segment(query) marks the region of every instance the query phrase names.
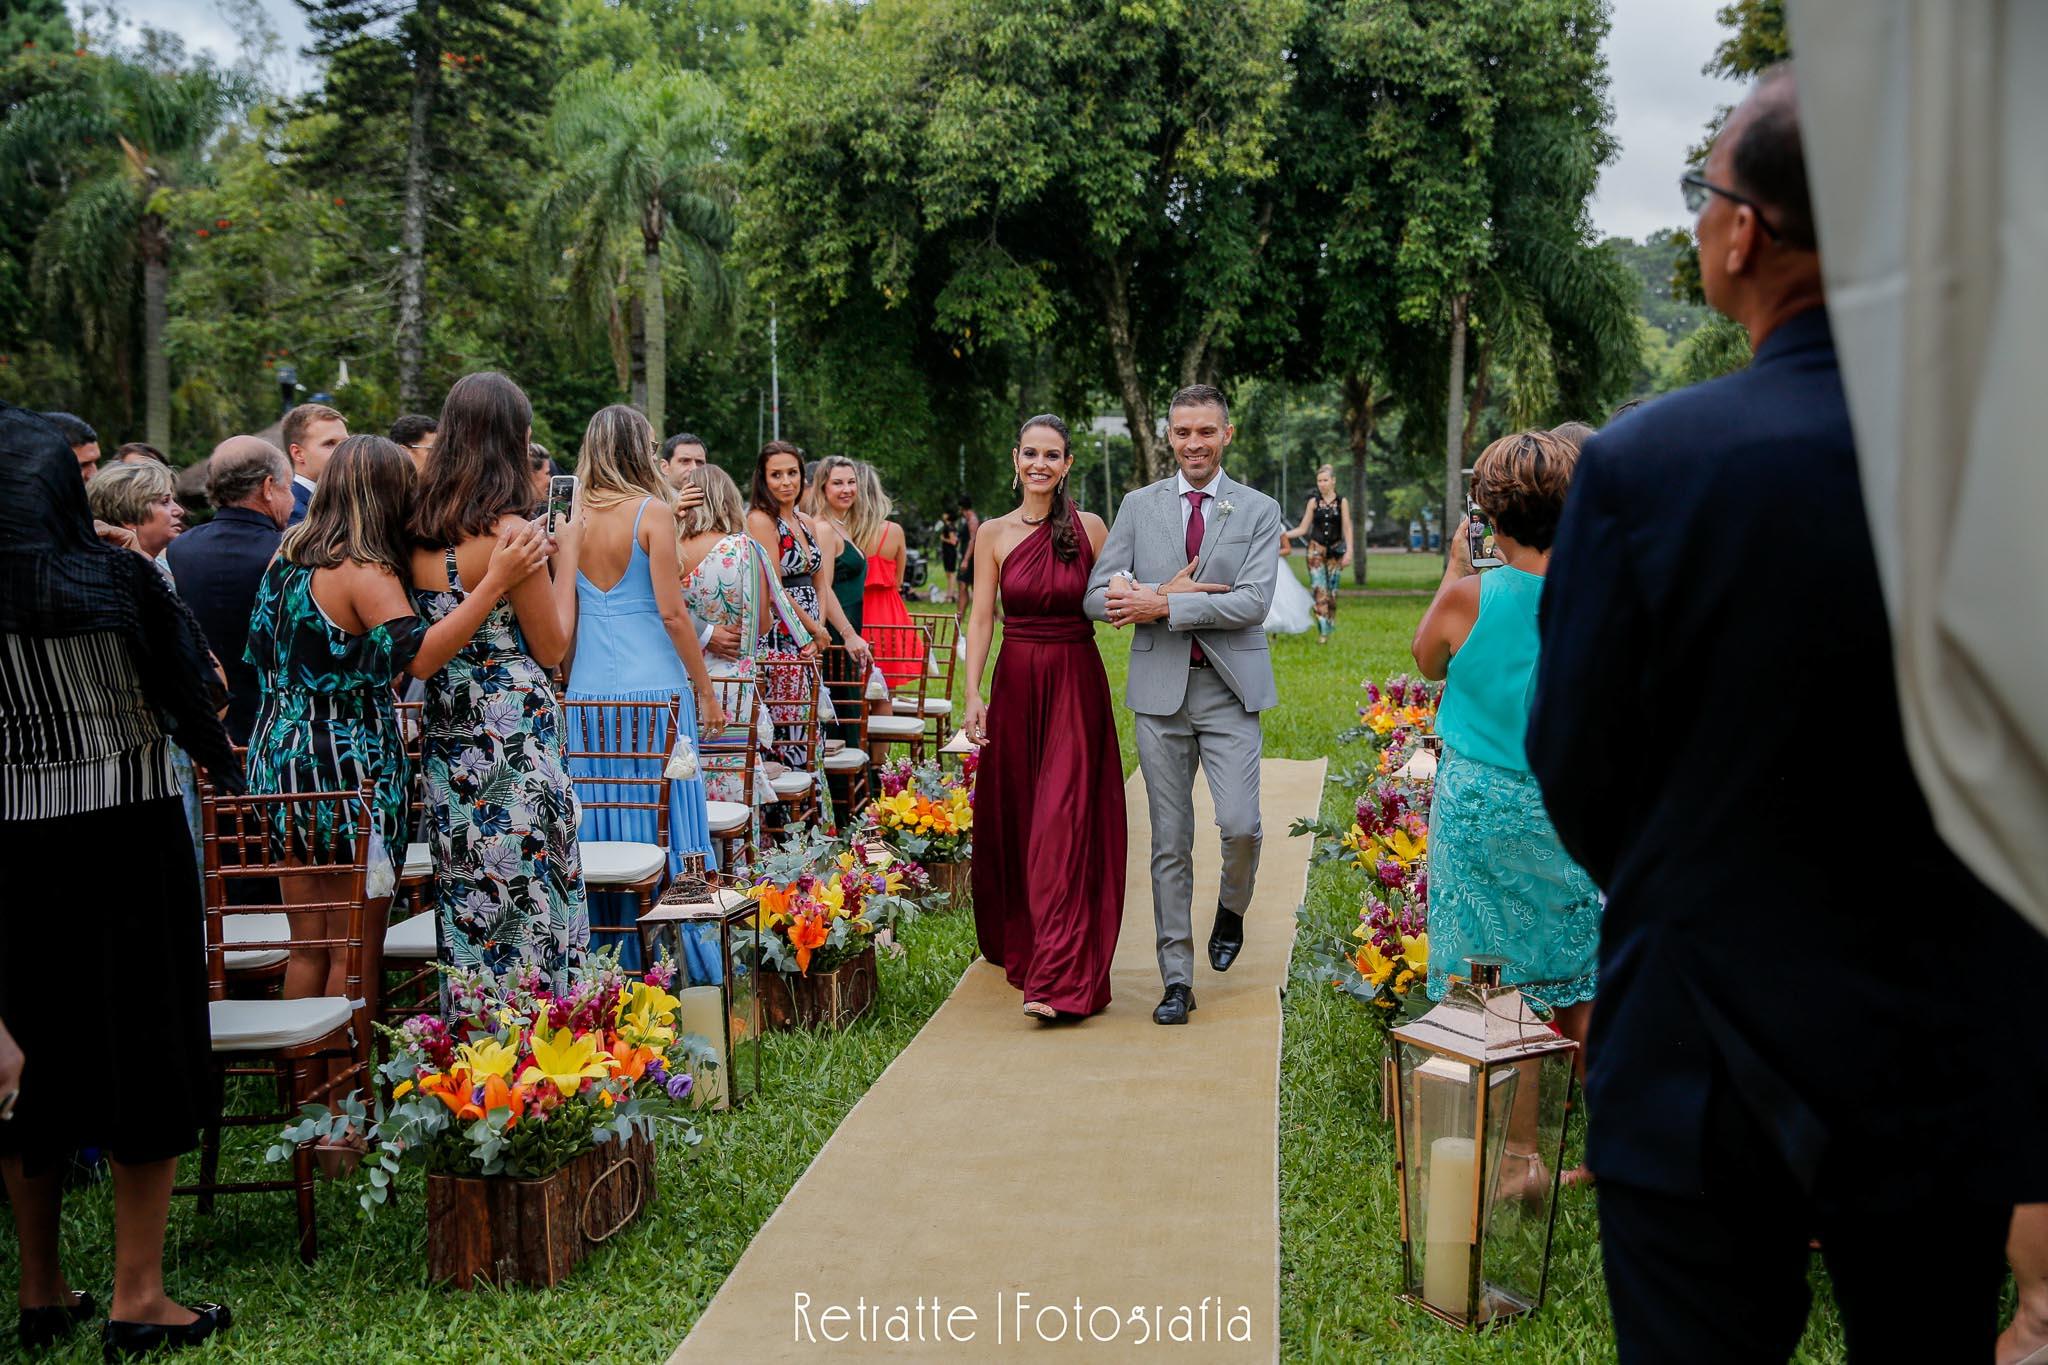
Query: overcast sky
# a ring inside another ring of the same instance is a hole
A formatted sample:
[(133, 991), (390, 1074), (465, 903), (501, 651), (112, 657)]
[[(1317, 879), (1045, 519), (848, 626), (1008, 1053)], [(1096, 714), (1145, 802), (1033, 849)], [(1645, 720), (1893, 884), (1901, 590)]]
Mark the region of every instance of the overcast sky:
[[(1739, 87), (1701, 74), (1701, 69), (1723, 36), (1713, 17), (1723, 0), (1613, 0), (1613, 23), (1607, 46), (1619, 157), (1605, 169), (1590, 210), (1599, 233), (1639, 238), (1655, 229), (1686, 224), (1676, 186), (1686, 153), (1717, 106), (1734, 102)], [(213, 0), (126, 0), (126, 13), (181, 35), (190, 47), (207, 49), (225, 61), (235, 58), (240, 47), (236, 29)], [(290, 88), (302, 88), (314, 78), (311, 65), (298, 54), (310, 39), (302, 13), (293, 0), (259, 0), (285, 47), (276, 76)]]

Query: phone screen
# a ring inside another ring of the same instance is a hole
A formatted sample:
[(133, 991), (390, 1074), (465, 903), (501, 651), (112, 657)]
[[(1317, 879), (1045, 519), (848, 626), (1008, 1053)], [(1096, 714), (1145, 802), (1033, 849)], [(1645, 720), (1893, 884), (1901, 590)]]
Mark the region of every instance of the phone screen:
[(1475, 568), (1497, 567), (1505, 562), (1499, 556), (1494, 529), (1484, 513), (1473, 503), (1469, 507), (1470, 520), (1468, 527), (1470, 559)]
[(559, 523), (569, 518), (573, 507), (576, 488), (576, 478), (572, 475), (557, 475), (550, 477), (547, 510), (547, 529), (551, 534)]

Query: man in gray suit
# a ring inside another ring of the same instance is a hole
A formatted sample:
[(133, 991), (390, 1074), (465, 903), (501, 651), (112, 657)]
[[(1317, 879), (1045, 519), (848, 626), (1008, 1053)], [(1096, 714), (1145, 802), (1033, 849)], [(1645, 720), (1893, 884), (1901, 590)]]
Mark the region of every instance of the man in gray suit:
[(1278, 702), (1263, 625), (1276, 581), (1282, 514), (1274, 500), (1225, 476), (1220, 463), (1233, 434), (1223, 393), (1199, 384), (1178, 391), (1169, 405), (1169, 440), (1179, 469), (1174, 477), (1127, 494), (1093, 570), (1084, 606), (1092, 618), (1135, 627), (1125, 700), (1135, 715), (1137, 748), (1147, 788), (1152, 834), (1151, 864), (1158, 957), (1166, 992), (1153, 1017), (1159, 1024), (1184, 1024), (1192, 1010), (1193, 781), (1198, 764), (1207, 776), (1221, 834), (1223, 863), (1220, 898), (1208, 945), (1211, 966), (1225, 972), (1243, 947), (1243, 913), (1250, 901), (1261, 847), (1259, 766), (1262, 736), (1258, 713)]

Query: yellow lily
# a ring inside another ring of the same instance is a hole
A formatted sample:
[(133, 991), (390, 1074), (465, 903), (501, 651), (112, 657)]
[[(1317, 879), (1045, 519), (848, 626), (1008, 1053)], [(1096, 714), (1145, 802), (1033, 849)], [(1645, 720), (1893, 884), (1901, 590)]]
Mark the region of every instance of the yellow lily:
[(509, 1046), (488, 1038), (478, 1043), (460, 1045), (451, 1071), (465, 1073), (474, 1078), (492, 1077), (507, 1078), (517, 1064), (519, 1056), (519, 1040), (516, 1032)]
[(1372, 985), (1379, 986), (1386, 982), (1396, 969), (1396, 963), (1385, 955), (1375, 943), (1367, 940), (1354, 958), (1354, 964), (1360, 972)]
[(1426, 853), (1426, 839), (1417, 839), (1405, 830), (1397, 828), (1376, 837), (1381, 847), (1405, 867), (1412, 864)]
[(1426, 972), (1429, 960), (1429, 947), (1427, 932), (1415, 935), (1400, 935), (1401, 955), (1409, 966), (1419, 972)]
[(610, 1059), (600, 1053), (598, 1037), (591, 1033), (578, 1039), (566, 1025), (551, 1038), (537, 1032), (532, 1039), (533, 1064), (522, 1073), (519, 1083), (524, 1086), (543, 1080), (553, 1083), (558, 1092), (566, 1096), (575, 1094), (584, 1079), (601, 1079), (608, 1074)]

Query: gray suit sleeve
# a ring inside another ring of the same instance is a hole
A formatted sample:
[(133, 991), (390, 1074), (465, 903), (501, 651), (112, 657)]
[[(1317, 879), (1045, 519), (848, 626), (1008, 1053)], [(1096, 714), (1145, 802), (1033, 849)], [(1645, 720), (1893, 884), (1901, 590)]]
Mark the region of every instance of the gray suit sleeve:
[(1083, 604), (1086, 616), (1097, 621), (1107, 621), (1107, 594), (1110, 577), (1117, 572), (1133, 573), (1136, 530), (1136, 521), (1131, 504), (1134, 495), (1128, 493), (1120, 504), (1117, 516), (1109, 531), (1092, 571)]
[(1263, 498), (1254, 506), (1252, 538), (1255, 546), (1264, 545), (1267, 550), (1251, 552), (1230, 591), (1223, 593), (1177, 593), (1169, 596), (1169, 628), (1175, 630), (1228, 630), (1262, 626), (1269, 611), (1278, 571), (1278, 540), (1282, 523), (1277, 504)]

